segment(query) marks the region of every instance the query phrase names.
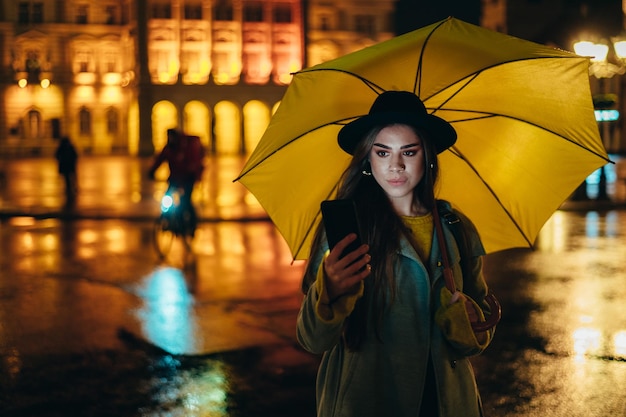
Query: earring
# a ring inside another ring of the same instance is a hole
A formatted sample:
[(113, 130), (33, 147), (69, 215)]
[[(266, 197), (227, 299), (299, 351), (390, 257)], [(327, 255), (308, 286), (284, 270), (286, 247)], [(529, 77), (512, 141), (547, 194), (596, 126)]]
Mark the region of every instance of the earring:
[(369, 160), (365, 160), (363, 166), (362, 175), (367, 176), (372, 176), (371, 167)]

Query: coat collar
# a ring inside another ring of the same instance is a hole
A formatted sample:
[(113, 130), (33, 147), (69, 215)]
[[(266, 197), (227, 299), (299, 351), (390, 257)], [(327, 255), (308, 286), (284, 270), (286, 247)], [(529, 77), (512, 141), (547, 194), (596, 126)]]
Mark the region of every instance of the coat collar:
[[(419, 264), (422, 264), (429, 272), (430, 270), (435, 280), (442, 276), (443, 268), (441, 251), (439, 245), (439, 241), (435, 231), (433, 229), (432, 243), (429, 260), (426, 264), (423, 262), (409, 241), (404, 236), (401, 240), (399, 254)], [(443, 230), (445, 239), (449, 254), (448, 254), (451, 264), (458, 262), (459, 258), (459, 253), (453, 249), (455, 246), (454, 237), (451, 231), (444, 225)]]

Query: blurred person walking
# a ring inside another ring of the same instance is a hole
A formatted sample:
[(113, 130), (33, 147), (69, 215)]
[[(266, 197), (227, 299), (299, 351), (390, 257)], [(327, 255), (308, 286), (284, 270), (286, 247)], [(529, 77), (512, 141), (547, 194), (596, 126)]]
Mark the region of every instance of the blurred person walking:
[(77, 168), (78, 154), (69, 137), (65, 136), (60, 139), (60, 143), (55, 152), (55, 157), (58, 163), (58, 172), (64, 177), (65, 188), (66, 206), (71, 206), (75, 201), (77, 190)]

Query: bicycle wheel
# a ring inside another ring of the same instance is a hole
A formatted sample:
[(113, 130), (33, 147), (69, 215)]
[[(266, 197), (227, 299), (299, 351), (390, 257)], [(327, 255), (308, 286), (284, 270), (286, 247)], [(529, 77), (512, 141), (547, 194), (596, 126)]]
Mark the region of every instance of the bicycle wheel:
[(156, 251), (158, 255), (162, 258), (166, 257), (170, 251), (173, 243), (175, 239), (175, 234), (169, 227), (169, 220), (162, 217), (159, 217), (155, 222), (153, 230), (153, 238)]

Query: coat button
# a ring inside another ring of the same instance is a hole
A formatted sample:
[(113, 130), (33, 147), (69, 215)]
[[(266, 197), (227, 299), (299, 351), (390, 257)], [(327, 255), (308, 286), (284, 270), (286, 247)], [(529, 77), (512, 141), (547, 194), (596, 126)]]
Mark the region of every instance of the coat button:
[(456, 367), (457, 362), (456, 360), (452, 360), (450, 363), (452, 369), (455, 369)]

